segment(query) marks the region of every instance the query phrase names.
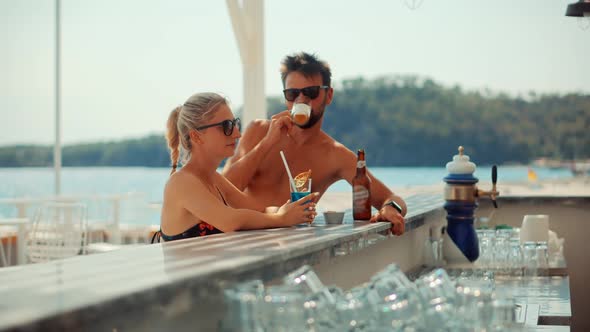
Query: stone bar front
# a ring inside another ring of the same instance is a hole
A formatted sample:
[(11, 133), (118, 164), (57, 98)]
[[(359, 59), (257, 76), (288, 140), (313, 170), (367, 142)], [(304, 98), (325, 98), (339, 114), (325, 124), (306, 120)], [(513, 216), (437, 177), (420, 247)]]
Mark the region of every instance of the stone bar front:
[(312, 265), (323, 282), (345, 288), (354, 286), (366, 281), (376, 272), (391, 263), (397, 263), (404, 271), (419, 268), (423, 262), (424, 246), (430, 227), (442, 223), (444, 219), (443, 200), (440, 195), (417, 195), (406, 199), (409, 212), (406, 218), (406, 233), (399, 238), (389, 234), (390, 223), (353, 222), (349, 210), (342, 225), (324, 225), (321, 215), (312, 226), (302, 225), (295, 227), (229, 233), (152, 245), (130, 247), (106, 253), (73, 258), (49, 263), (11, 267), (0, 270), (0, 330), (39, 331), (56, 330), (129, 331), (216, 330), (224, 316), (223, 289), (234, 283), (254, 278), (271, 281), (305, 264)]

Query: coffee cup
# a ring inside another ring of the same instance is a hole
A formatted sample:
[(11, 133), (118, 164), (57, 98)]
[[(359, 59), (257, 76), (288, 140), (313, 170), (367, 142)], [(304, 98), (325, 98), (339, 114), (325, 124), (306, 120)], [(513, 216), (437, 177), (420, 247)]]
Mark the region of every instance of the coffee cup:
[(291, 116), (293, 120), (293, 121), (296, 125), (301, 126), (306, 125), (309, 120), (311, 112), (311, 106), (307, 104), (303, 103), (294, 103), (291, 112)]

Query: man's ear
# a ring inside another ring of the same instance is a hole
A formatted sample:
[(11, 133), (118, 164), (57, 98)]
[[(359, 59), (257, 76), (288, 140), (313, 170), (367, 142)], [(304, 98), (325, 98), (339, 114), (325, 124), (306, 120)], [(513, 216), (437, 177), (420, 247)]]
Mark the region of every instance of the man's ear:
[(330, 105), (332, 101), (333, 97), (333, 93), (334, 91), (332, 87), (329, 87), (327, 91), (326, 101), (326, 105)]

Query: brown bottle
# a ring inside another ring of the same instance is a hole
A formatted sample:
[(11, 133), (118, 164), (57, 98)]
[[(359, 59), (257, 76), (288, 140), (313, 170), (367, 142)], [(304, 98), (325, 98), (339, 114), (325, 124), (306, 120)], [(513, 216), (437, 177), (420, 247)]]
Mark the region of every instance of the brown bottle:
[(367, 174), (364, 149), (359, 149), (357, 155), (357, 165), (356, 174), (352, 181), (353, 193), (353, 216), (354, 220), (370, 220), (371, 214), (370, 185), (371, 181)]

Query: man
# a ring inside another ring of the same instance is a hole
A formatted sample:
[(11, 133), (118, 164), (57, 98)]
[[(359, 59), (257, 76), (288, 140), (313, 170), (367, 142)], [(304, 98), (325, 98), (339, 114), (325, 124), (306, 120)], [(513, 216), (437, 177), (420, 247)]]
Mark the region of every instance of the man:
[[(311, 168), (313, 190), (323, 194), (332, 183), (345, 178), (350, 184), (356, 173), (357, 155), (324, 132), (321, 127), (326, 106), (332, 102), (331, 72), (328, 64), (320, 60), (314, 55), (303, 52), (284, 58), (281, 68), (281, 76), (288, 110), (273, 116), (271, 120), (257, 120), (252, 122), (243, 134), (235, 154), (227, 162), (223, 171), (224, 175), (240, 189), (255, 197), (261, 204), (269, 206), (280, 206), (290, 197), (288, 178), (279, 151), (283, 150), (293, 176)], [(392, 232), (397, 235), (404, 234), (404, 216), (408, 210), (402, 198), (394, 194), (380, 181), (368, 173), (371, 181), (371, 205), (378, 209), (377, 213), (371, 217), (371, 221), (388, 221), (392, 223)], [(295, 102), (310, 104), (312, 109), (308, 123), (300, 127), (293, 124), (289, 111)]]

